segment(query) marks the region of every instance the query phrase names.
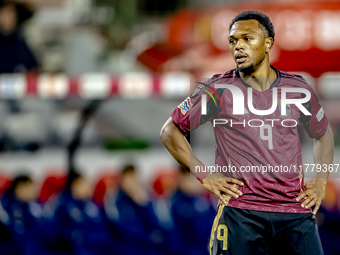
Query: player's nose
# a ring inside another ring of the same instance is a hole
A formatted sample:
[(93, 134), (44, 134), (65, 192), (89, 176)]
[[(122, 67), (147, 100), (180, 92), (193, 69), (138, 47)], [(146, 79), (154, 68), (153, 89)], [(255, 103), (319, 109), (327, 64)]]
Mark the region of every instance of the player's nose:
[(244, 50), (244, 44), (243, 40), (238, 40), (235, 47), (235, 50), (238, 51), (242, 49)]

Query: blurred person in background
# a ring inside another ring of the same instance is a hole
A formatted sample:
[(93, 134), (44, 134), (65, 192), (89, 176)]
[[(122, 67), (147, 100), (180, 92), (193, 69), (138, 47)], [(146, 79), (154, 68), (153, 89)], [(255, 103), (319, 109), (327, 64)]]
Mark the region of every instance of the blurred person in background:
[[(17, 2), (19, 1), (0, 0), (0, 74), (7, 73), (20, 73), (33, 72), (38, 70), (38, 63), (34, 55), (27, 44), (25, 39), (21, 32), (22, 24), (33, 16), (33, 11), (27, 4)], [(20, 107), (17, 100), (7, 100), (9, 110), (13, 113), (20, 112)]]
[(120, 177), (120, 185), (118, 193), (115, 197), (106, 199), (105, 206), (108, 218), (114, 225), (118, 227), (119, 235), (119, 247), (114, 250), (115, 254), (153, 255), (161, 254), (160, 251), (160, 246), (164, 241), (164, 234), (160, 226), (156, 215), (153, 208), (152, 204), (149, 200), (147, 191), (140, 180), (135, 165), (128, 165), (123, 168)]
[(168, 248), (169, 254), (184, 255), (209, 255), (208, 243), (212, 226), (216, 212), (216, 211), (209, 198), (209, 194), (207, 194), (200, 183), (196, 179), (191, 177), (189, 172), (185, 169), (179, 166), (177, 184), (177, 190), (171, 200), (171, 214), (173, 222), (173, 228), (169, 237)]
[(20, 175), (15, 178), (1, 198), (0, 211), (0, 218), (2, 223), (2, 227), (6, 232), (6, 234), (2, 233), (2, 237), (0, 241), (0, 253), (3, 255), (32, 254), (44, 254), (40, 241), (40, 231), (43, 226), (42, 209), (40, 205), (35, 202), (38, 193), (37, 186), (28, 175)]
[(112, 241), (107, 230), (104, 210), (100, 210), (92, 201), (92, 183), (83, 175), (79, 173), (71, 171), (68, 176), (64, 190), (59, 196), (55, 205), (53, 207), (53, 201), (48, 201), (46, 205), (54, 211), (48, 215), (49, 225), (47, 228), (50, 234), (46, 240), (48, 243), (48, 250), (53, 254), (70, 254), (74, 255), (105, 254), (109, 254), (111, 251), (110, 245)]
[(171, 207), (171, 198), (176, 190), (176, 183), (177, 171), (173, 171), (173, 168), (170, 169), (166, 167), (162, 166), (159, 172), (155, 177), (156, 177), (151, 184), (153, 192), (152, 191), (151, 201), (155, 210), (157, 216), (161, 227), (167, 232), (171, 230), (173, 226), (170, 209)]
[(32, 17), (33, 13), (30, 7), (25, 4), (12, 1), (0, 0), (0, 60), (1, 58), (0, 67), (0, 73), (13, 73), (33, 71), (38, 70), (38, 64), (34, 55), (28, 46), (21, 32), (21, 25), (27, 20)]

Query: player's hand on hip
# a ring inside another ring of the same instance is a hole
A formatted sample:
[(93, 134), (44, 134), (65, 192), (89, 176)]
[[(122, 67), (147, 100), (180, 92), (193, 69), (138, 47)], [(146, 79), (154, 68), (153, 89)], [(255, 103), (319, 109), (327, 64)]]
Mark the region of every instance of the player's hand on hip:
[(212, 174), (211, 174), (202, 181), (203, 186), (210, 192), (216, 195), (220, 200), (222, 202), (226, 205), (227, 205), (227, 201), (223, 195), (227, 195), (236, 198), (243, 195), (241, 191), (237, 189), (238, 185), (242, 186), (245, 184), (239, 180), (234, 178), (230, 178), (225, 176), (221, 173), (214, 173)]
[(305, 184), (305, 191), (302, 192), (295, 200), (299, 201), (304, 198), (306, 199), (301, 203), (301, 207), (308, 208), (306, 209), (310, 208), (315, 205), (315, 207), (313, 211), (314, 216), (315, 215), (320, 207), (321, 203), (325, 196), (325, 192), (326, 188), (325, 184), (317, 182), (315, 182), (311, 184)]

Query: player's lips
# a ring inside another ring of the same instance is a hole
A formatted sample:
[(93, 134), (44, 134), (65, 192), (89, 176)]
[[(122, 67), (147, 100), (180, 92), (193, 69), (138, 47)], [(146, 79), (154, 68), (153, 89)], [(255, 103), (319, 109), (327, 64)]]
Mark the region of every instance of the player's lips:
[(246, 62), (247, 54), (241, 53), (238, 54), (237, 55), (236, 53), (235, 58), (238, 63), (243, 63), (245, 60)]

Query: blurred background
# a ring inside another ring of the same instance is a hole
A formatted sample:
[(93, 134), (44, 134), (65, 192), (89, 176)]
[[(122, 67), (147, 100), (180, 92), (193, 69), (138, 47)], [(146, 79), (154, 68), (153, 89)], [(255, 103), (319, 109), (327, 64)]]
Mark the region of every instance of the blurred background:
[[(202, 189), (198, 181), (181, 169), (164, 148), (159, 138), (161, 127), (176, 107), (190, 92), (190, 78), (207, 78), (235, 67), (227, 42), (229, 22), (240, 12), (246, 10), (259, 10), (270, 16), (276, 31), (275, 44), (270, 57), (272, 65), (281, 70), (300, 74), (312, 85), (317, 93), (334, 132), (336, 145), (334, 163), (340, 164), (340, 63), (340, 1), (302, 1), (162, 0), (0, 0), (0, 254), (144, 254), (207, 254), (211, 226), (216, 212), (217, 200)], [(331, 175), (324, 202), (317, 216), (317, 220), (325, 254), (340, 254), (340, 168)], [(214, 164), (214, 134), (209, 124), (192, 133), (191, 143), (197, 156), (207, 165)], [(304, 164), (313, 163), (312, 152), (313, 141), (303, 131), (301, 135)]]

